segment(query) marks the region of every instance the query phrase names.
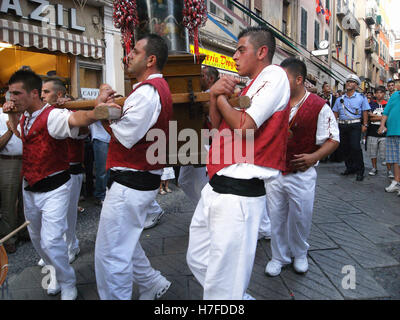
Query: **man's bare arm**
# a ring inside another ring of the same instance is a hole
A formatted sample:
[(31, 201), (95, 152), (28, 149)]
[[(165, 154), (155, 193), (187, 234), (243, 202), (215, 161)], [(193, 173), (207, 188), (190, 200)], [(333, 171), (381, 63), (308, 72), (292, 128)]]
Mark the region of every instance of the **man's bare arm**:
[(11, 138), (13, 134), (11, 130), (9, 128), (0, 138), (0, 151), (4, 149), (4, 148), (7, 144)]

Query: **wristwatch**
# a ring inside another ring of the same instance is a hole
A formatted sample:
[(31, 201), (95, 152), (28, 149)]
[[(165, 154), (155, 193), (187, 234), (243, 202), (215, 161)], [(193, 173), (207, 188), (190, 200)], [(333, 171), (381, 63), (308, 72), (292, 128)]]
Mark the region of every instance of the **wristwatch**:
[(362, 124), (363, 127), (364, 125), (364, 127), (368, 128), (368, 124)]

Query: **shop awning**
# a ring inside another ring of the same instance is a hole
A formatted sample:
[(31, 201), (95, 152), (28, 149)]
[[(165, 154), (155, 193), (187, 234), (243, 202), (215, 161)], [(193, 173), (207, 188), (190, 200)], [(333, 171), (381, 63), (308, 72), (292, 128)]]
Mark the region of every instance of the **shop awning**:
[(2, 19), (0, 19), (0, 41), (9, 43), (13, 45), (20, 45), (24, 47), (34, 47), (40, 49), (47, 49), (51, 51), (60, 51), (63, 53), (70, 53), (74, 55), (80, 55), (96, 59), (100, 59), (104, 57), (105, 46), (103, 40), (99, 39), (90, 38), (60, 31), (50, 28), (44, 28), (28, 24)]

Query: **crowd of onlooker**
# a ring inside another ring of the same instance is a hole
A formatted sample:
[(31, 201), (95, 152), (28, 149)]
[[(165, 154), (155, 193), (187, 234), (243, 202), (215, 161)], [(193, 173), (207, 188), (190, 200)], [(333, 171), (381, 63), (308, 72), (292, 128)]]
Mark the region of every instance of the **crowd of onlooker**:
[[(400, 154), (400, 81), (389, 80), (386, 87), (382, 85), (378, 86), (374, 89), (370, 89), (363, 92), (368, 101), (370, 108), (368, 115), (368, 123), (366, 132), (362, 134), (362, 138), (361, 142), (364, 146), (367, 158), (371, 160), (372, 169), (368, 173), (369, 176), (374, 176), (378, 174), (378, 161), (381, 161), (382, 165), (386, 167), (386, 174), (389, 179), (393, 179), (391, 183), (385, 190), (388, 192), (396, 192), (400, 197), (400, 174), (399, 170)], [(337, 100), (345, 94), (345, 91), (339, 90), (333, 92), (329, 84), (324, 83), (318, 95), (325, 100), (333, 108)], [(340, 148), (325, 161), (330, 160), (336, 162), (340, 162), (345, 160)]]

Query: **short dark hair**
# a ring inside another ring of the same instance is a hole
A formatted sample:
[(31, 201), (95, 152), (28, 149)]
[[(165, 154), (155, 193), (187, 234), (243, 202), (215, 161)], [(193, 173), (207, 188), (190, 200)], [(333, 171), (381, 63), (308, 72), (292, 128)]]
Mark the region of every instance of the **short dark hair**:
[(322, 90), (326, 85), (329, 85), (329, 83), (325, 81), (322, 86)]
[(378, 86), (378, 87), (375, 91), (375, 93), (379, 91), (384, 92), (382, 93), (386, 93), (386, 88), (383, 86)]
[(66, 91), (66, 87), (64, 83), (64, 82), (57, 78), (49, 78), (44, 81), (44, 83), (52, 82), (55, 90), (57, 92), (61, 91), (63, 94), (64, 95), (65, 95), (67, 90)]
[(288, 58), (283, 61), (282, 62), (280, 66), (288, 70), (288, 72), (297, 77), (297, 76), (301, 76), (303, 78), (303, 82), (305, 82), (307, 75), (307, 68), (304, 62), (296, 58)]
[(276, 47), (276, 41), (274, 36), (272, 32), (267, 28), (262, 26), (257, 27), (249, 27), (243, 30), (239, 33), (238, 38), (239, 39), (243, 37), (249, 37), (251, 42), (256, 50), (257, 50), (264, 45), (268, 47), (268, 53), (267, 57), (271, 63), (275, 53)]
[(213, 83), (215, 83), (219, 78), (219, 74), (218, 70), (214, 67), (210, 66), (205, 66), (206, 73), (209, 78), (213, 78), (214, 79)]
[(158, 70), (161, 72), (168, 58), (168, 46), (164, 39), (160, 36), (156, 34), (145, 34), (141, 36), (140, 36), (137, 41), (145, 39), (147, 40), (147, 43), (145, 47), (145, 50), (147, 57), (151, 55), (155, 55), (156, 57), (156, 65)]
[(8, 83), (9, 85), (21, 82), (23, 83), (23, 87), (28, 93), (36, 89), (40, 97), (41, 93), (42, 85), (42, 80), (37, 74), (30, 70), (18, 70), (11, 76)]
[(387, 84), (389, 85), (391, 83), (395, 84), (395, 81), (393, 80), (389, 80)]

